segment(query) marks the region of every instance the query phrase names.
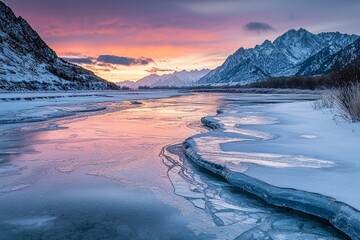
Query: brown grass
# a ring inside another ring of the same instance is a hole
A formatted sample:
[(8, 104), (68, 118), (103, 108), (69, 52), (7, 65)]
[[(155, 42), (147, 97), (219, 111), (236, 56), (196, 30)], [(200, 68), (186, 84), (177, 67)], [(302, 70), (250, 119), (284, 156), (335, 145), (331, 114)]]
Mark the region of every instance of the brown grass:
[(346, 86), (342, 87), (338, 90), (334, 96), (334, 98), (336, 106), (336, 111), (339, 116), (351, 122), (359, 122), (360, 120), (360, 83), (358, 82), (353, 82), (355, 83), (351, 83)]
[(313, 103), (313, 108), (317, 110), (327, 108), (332, 110), (336, 116), (351, 122), (360, 122), (360, 82), (353, 82), (339, 88), (335, 90), (331, 90), (323, 95), (321, 99)]

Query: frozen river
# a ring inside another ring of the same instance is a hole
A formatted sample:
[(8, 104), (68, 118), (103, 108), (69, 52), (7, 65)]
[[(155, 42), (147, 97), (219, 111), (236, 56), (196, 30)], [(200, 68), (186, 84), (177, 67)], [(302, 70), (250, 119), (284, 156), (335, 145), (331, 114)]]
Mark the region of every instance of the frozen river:
[[(344, 237), (335, 228), (316, 218), (290, 210), (272, 206), (230, 184), (220, 177), (198, 166), (184, 156), (181, 143), (186, 139), (197, 134), (204, 134), (208, 131), (201, 124), (200, 119), (205, 116), (214, 115), (232, 95), (222, 94), (199, 94), (168, 97), (176, 94), (161, 94), (162, 99), (150, 99), (156, 97), (140, 93), (134, 97), (110, 99), (103, 96), (87, 96), (80, 102), (67, 100), (50, 103), (41, 98), (35, 105), (21, 99), (5, 100), (0, 104), (8, 109), (0, 114), (1, 127), (0, 160), (0, 239), (273, 239), (340, 239)], [(304, 96), (285, 97), (281, 101), (296, 101)], [(249, 96), (249, 101), (259, 100), (262, 96)], [(31, 112), (31, 119), (25, 116)], [(24, 104), (30, 105), (22, 110)], [(32, 118), (39, 122), (33, 124)], [(92, 98), (101, 98), (98, 102)]]

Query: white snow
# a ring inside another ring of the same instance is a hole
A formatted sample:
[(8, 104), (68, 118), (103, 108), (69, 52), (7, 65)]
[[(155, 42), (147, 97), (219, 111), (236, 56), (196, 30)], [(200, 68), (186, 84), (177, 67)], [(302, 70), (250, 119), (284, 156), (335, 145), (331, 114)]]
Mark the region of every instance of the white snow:
[[(229, 102), (216, 117), (208, 117), (203, 123), (216, 130), (195, 136), (185, 142), (186, 154), (200, 165), (223, 176), (232, 183), (276, 205), (285, 206), (316, 215), (327, 219), (337, 227), (356, 239), (351, 231), (360, 231), (360, 225), (360, 192), (360, 188), (355, 187), (360, 181), (360, 147), (360, 125), (334, 121), (331, 113), (323, 112), (314, 110), (309, 101), (292, 101), (281, 103), (266, 104), (267, 95), (259, 97), (259, 103), (247, 104), (236, 102)], [(263, 97), (264, 103), (260, 104)]]
[[(336, 123), (332, 118), (332, 114), (313, 110), (310, 102), (303, 102), (299, 103), (279, 104), (267, 108), (260, 114), (278, 116), (280, 123), (275, 125), (270, 125), (266, 127), (268, 131), (279, 135), (279, 138), (268, 141), (256, 143), (254, 147), (248, 145), (242, 146), (235, 144), (222, 148), (226, 151), (229, 149), (245, 149), (256, 152), (264, 152), (294, 154), (300, 154), (311, 157), (315, 157), (329, 163), (335, 163), (324, 166), (332, 168), (326, 170), (322, 169), (297, 168), (291, 169), (276, 168), (272, 169), (265, 169), (257, 166), (249, 169), (246, 173), (271, 184), (282, 187), (293, 188), (318, 193), (329, 196), (355, 207), (360, 210), (360, 189), (353, 189), (353, 184), (360, 181), (360, 162), (358, 156), (360, 156), (360, 124)], [(296, 139), (298, 135), (304, 135), (308, 137), (304, 139)], [(311, 131), (311, 137), (306, 133)]]
[[(316, 71), (324, 72), (332, 69), (324, 69), (320, 68), (321, 65), (332, 59), (331, 54), (341, 53), (342, 49), (350, 48), (360, 36), (354, 35), (342, 34), (338, 32), (334, 32), (314, 34), (304, 29), (295, 30), (291, 29), (272, 42), (266, 40), (260, 45), (247, 49), (241, 48), (227, 58), (223, 64), (210, 72), (198, 81), (199, 84), (224, 85), (239, 84), (244, 85), (272, 77), (294, 76), (299, 75), (299, 70), (301, 70), (300, 75), (309, 75), (320, 74)], [(349, 63), (359, 55), (349, 49), (343, 54), (342, 61), (344, 66)], [(337, 56), (331, 64), (332, 68), (336, 62), (339, 63)], [(333, 50), (327, 54), (323, 54), (323, 50)]]
[(184, 70), (182, 71), (175, 71), (174, 73), (161, 75), (155, 74), (151, 74), (147, 76), (142, 78), (135, 82), (126, 81), (122, 82), (116, 83), (121, 86), (127, 86), (131, 88), (137, 88), (140, 86), (156, 87), (163, 86), (178, 87), (183, 86), (187, 86), (191, 85), (211, 71), (207, 69), (203, 69), (201, 70), (194, 70), (188, 71)]

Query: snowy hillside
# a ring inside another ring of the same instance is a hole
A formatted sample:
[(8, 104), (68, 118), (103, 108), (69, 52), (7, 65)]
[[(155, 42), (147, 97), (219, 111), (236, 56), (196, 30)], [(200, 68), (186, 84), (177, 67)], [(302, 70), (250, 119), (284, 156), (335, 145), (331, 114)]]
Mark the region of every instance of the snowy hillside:
[(173, 73), (168, 76), (165, 75), (161, 80), (161, 81), (155, 83), (156, 86), (185, 86), (190, 85), (197, 81), (202, 77), (207, 74), (210, 70), (206, 69), (201, 69), (203, 70), (197, 70), (187, 71), (185, 70)]
[(175, 72), (171, 74), (166, 74), (162, 75), (152, 74), (145, 77), (135, 82), (131, 82), (127, 81), (118, 83), (118, 85), (122, 86), (126, 86), (132, 88), (137, 88), (140, 86), (156, 87), (163, 86), (175, 87), (186, 86), (192, 85), (205, 75), (211, 71), (208, 69), (204, 69), (200, 70), (196, 70), (186, 71), (186, 70)]
[[(315, 69), (319, 69), (319, 66), (326, 64), (329, 58), (338, 53), (359, 39), (359, 36), (355, 35), (342, 34), (338, 32), (333, 32), (314, 34), (302, 28), (298, 30), (292, 29), (280, 36), (272, 42), (267, 40), (262, 44), (249, 49), (241, 48), (227, 58), (223, 64), (199, 80), (197, 84), (246, 84), (272, 77), (304, 75), (308, 75), (313, 73)], [(344, 66), (352, 62), (345, 60), (342, 63)], [(321, 71), (317, 71), (316, 74), (321, 73)], [(326, 69), (328, 71), (333, 69)]]
[(91, 72), (80, 67), (67, 62), (57, 56), (55, 52), (49, 47), (22, 17), (16, 17), (12, 10), (0, 1), (0, 90), (53, 90), (108, 89), (117, 89), (116, 85), (108, 82), (98, 77)]
[(330, 72), (330, 71), (334, 70), (338, 70), (343, 68), (348, 65), (360, 59), (360, 39), (356, 40), (356, 41), (337, 52), (331, 55), (332, 51), (328, 48), (322, 50), (322, 51), (306, 61), (304, 63), (298, 74), (299, 75), (312, 75)]
[(135, 87), (136, 82), (128, 80), (120, 82), (118, 82), (114, 83), (118, 86), (121, 87), (127, 87), (132, 89), (136, 88)]

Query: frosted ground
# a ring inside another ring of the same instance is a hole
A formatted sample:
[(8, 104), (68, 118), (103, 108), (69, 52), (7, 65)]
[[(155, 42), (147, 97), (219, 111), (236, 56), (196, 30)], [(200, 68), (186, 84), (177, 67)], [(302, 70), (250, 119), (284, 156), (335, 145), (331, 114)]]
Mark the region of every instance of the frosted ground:
[[(0, 239), (23, 238), (65, 239), (122, 239), (126, 238), (141, 239), (268, 239), (341, 239), (345, 237), (329, 224), (311, 216), (290, 210), (273, 206), (251, 195), (191, 161), (183, 154), (182, 143), (186, 138), (200, 133), (198, 140), (214, 134), (203, 128), (200, 121), (201, 117), (213, 115), (219, 107), (228, 117), (233, 110), (237, 118), (238, 107), (247, 107), (260, 114), (264, 99), (273, 107), (287, 106), (288, 102), (298, 103), (302, 100), (314, 99), (314, 96), (302, 95), (242, 95), (244, 99), (235, 99), (240, 95), (222, 94), (189, 94), (176, 92), (138, 92), (124, 93), (106, 92), (86, 93), (82, 92), (64, 93), (1, 94), (1, 119), (0, 204)], [(281, 120), (277, 114), (256, 121), (252, 114), (242, 121), (258, 123), (256, 127), (281, 125)], [(257, 138), (272, 139), (271, 131), (256, 129)], [(305, 142), (316, 139), (319, 134), (308, 130), (301, 139)], [(220, 140), (231, 135), (241, 138), (238, 134), (219, 130)], [(329, 165), (332, 159), (318, 159)], [(236, 127), (243, 132), (241, 137), (250, 131)], [(220, 150), (226, 156), (225, 143)], [(219, 147), (209, 142), (208, 147)], [(252, 168), (245, 166), (248, 171)], [(289, 153), (279, 152), (284, 155)]]

